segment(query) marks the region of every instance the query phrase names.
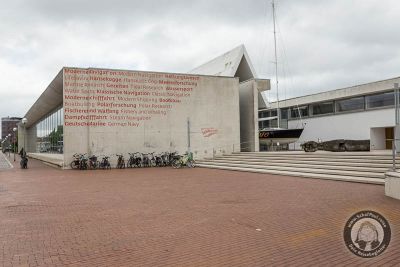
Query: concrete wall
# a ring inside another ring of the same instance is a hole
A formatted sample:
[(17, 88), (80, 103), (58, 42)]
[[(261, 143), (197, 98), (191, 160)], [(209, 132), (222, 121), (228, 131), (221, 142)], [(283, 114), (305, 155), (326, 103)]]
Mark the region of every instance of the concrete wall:
[(36, 152), (36, 127), (32, 127), (27, 129), (23, 127), (20, 125), (18, 125), (18, 153), (24, 146), (25, 151), (28, 152)]
[(183, 154), (188, 148), (188, 132), (187, 121), (190, 120), (190, 132), (191, 150), (196, 158), (212, 157), (214, 149), (216, 154), (231, 153), (234, 147), (238, 148), (240, 143), (239, 92), (239, 85), (238, 78), (129, 71), (90, 69), (80, 69), (64, 68), (64, 75), (64, 153), (66, 165), (70, 162), (74, 153), (86, 153), (100, 155), (114, 155), (121, 152), (127, 157), (129, 152), (152, 152), (177, 151)]
[(385, 195), (400, 200), (400, 174), (396, 171), (397, 172), (391, 171), (390, 171), (386, 173), (385, 178)]
[(239, 84), (240, 102), (240, 143), (241, 141), (240, 150), (243, 152), (250, 152), (259, 151), (258, 124), (258, 94), (257, 85), (256, 81), (252, 79)]
[[(316, 141), (319, 139), (326, 141), (336, 139), (354, 139), (358, 140), (371, 138), (370, 134), (371, 128), (380, 127), (393, 127), (395, 123), (394, 112), (393, 108), (386, 109), (374, 110), (336, 115), (302, 119), (306, 126), (298, 142), (290, 145), (290, 149), (300, 149), (300, 144), (307, 141)], [(290, 120), (288, 123), (288, 128), (296, 128), (301, 126), (300, 120)]]

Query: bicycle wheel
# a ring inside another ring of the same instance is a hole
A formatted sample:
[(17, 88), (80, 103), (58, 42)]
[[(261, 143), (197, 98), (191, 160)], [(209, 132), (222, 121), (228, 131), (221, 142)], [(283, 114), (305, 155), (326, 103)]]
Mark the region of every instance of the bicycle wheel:
[(77, 168), (76, 167), (75, 163), (73, 160), (70, 164), (70, 168), (73, 169)]
[(153, 158), (150, 162), (150, 167), (156, 167), (157, 165), (156, 166), (156, 162)]
[(172, 167), (175, 168), (180, 168), (181, 166), (181, 165), (180, 161), (176, 160), (172, 162)]
[(98, 166), (96, 161), (95, 161), (91, 163), (91, 169), (96, 170)]
[(191, 168), (195, 168), (196, 166), (196, 162), (193, 160), (190, 161)]

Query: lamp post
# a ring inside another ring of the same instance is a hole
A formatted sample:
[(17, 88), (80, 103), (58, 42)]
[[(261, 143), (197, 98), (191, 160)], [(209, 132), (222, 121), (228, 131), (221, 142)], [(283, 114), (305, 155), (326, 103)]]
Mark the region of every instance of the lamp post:
[(12, 143), (11, 134), (10, 132), (7, 136), (8, 136), (9, 142), (9, 146), (8, 153), (9, 151), (8, 155), (9, 153), (9, 159), (10, 157), (10, 152)]
[(15, 155), (17, 151), (16, 144), (16, 134), (17, 128), (15, 127), (13, 128), (14, 136), (14, 150), (13, 148), (14, 152), (14, 163), (16, 160), (16, 155)]
[(8, 137), (7, 134), (4, 139), (2, 144), (3, 152), (6, 152), (7, 145), (7, 141)]
[(27, 135), (26, 129), (26, 125), (28, 121), (26, 118), (23, 118), (21, 121), (22, 124), (24, 128), (24, 144), (23, 148), (25, 153), (27, 152), (25, 145), (26, 133)]

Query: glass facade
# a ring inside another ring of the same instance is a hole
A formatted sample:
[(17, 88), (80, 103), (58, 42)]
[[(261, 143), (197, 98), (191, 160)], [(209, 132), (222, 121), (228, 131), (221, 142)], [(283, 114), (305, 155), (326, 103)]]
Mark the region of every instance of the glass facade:
[(292, 118), (299, 118), (300, 116), (303, 117), (307, 117), (309, 114), (308, 106), (302, 106), (300, 107), (292, 107), (290, 110), (291, 119)]
[(287, 108), (279, 110), (281, 111), (281, 119), (288, 119), (288, 109)]
[[(278, 127), (277, 118), (277, 110), (275, 109), (267, 111), (259, 111), (259, 118), (270, 118), (267, 120), (263, 120), (259, 121), (259, 129), (270, 128), (276, 128)], [(283, 109), (285, 110), (280, 110), (281, 116), (285, 116), (286, 119), (287, 117), (288, 109)], [(287, 119), (285, 120), (281, 118), (281, 127), (287, 127)]]
[(260, 111), (259, 114), (259, 118), (264, 118), (277, 116), (277, 112), (275, 108), (274, 110), (264, 111)]
[[(348, 98), (328, 101), (324, 102), (312, 103), (298, 107), (296, 106), (287, 107), (280, 109), (281, 115), (281, 128), (287, 128), (288, 120), (295, 119), (299, 119), (300, 117), (308, 117), (340, 114), (343, 112), (359, 112), (365, 110), (394, 107), (394, 91), (387, 91), (385, 92)], [(259, 121), (260, 129), (277, 127), (277, 121), (275, 117), (270, 120), (264, 121)], [(259, 112), (259, 118), (274, 117), (276, 116), (276, 109), (272, 110), (264, 110)]]
[(394, 92), (387, 92), (385, 93), (378, 94), (374, 95), (371, 95), (366, 97), (366, 105), (368, 109), (371, 108), (376, 108), (380, 107), (393, 106), (394, 104)]
[(336, 102), (336, 111), (338, 112), (342, 112), (358, 110), (363, 110), (365, 107), (365, 101), (364, 97), (356, 97), (354, 98), (339, 100)]
[(326, 102), (322, 103), (317, 103), (312, 105), (312, 109), (313, 115), (316, 115), (329, 114), (334, 112), (334, 103), (332, 102)]
[(36, 153), (63, 153), (63, 126), (64, 122), (63, 117), (63, 108), (61, 107), (55, 111), (44, 117), (41, 121), (36, 124), (36, 131), (37, 135), (36, 142)]

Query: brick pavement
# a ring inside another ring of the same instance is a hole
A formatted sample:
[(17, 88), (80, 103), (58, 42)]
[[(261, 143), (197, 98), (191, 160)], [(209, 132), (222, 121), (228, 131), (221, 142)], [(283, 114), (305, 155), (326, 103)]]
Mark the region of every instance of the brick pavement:
[[(358, 184), (342, 182), (206, 169), (185, 169), (177, 170), (169, 168), (134, 169), (103, 171), (60, 171), (31, 159), (28, 170), (14, 169), (0, 172), (0, 263), (4, 266), (323, 266), (377, 265), (400, 266), (400, 201), (384, 197), (384, 186)], [(392, 226), (392, 240), (388, 249), (381, 255), (372, 259), (361, 259), (350, 253), (344, 245), (342, 236), (344, 224), (353, 213), (365, 209), (371, 209), (383, 214)]]

